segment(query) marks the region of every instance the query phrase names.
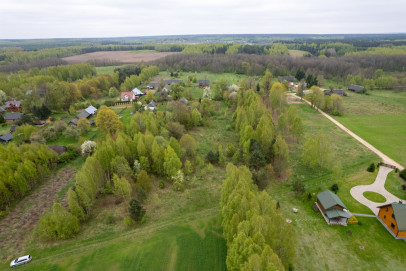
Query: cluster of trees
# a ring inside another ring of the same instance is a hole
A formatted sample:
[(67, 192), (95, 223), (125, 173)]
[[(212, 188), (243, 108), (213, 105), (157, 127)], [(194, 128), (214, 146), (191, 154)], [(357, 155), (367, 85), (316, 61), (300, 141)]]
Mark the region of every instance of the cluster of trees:
[(2, 162), (0, 165), (0, 214), (6, 210), (12, 204), (25, 196), (27, 192), (34, 188), (49, 171), (54, 165), (57, 160), (57, 154), (46, 146), (41, 144), (24, 144), (18, 147), (12, 143), (7, 144), (9, 145), (0, 145), (0, 158)]
[[(178, 54), (169, 56), (152, 62), (162, 69), (172, 69), (193, 72), (209, 71), (215, 73), (238, 73), (250, 75), (263, 75), (267, 68), (274, 76), (291, 75), (295, 74), (297, 70), (302, 69), (308, 74), (315, 74), (322, 75), (327, 79), (344, 80), (348, 74), (361, 74), (365, 76), (372, 76), (376, 69), (382, 69), (386, 72), (403, 72), (406, 65), (406, 55), (367, 55), (345, 56), (334, 58), (318, 58), (314, 57), (308, 58), (296, 58), (282, 55), (276, 56), (266, 56), (239, 54), (217, 55), (194, 55)], [(244, 66), (243, 63), (248, 63), (249, 67)]]
[[(323, 91), (318, 87), (314, 86), (310, 88), (309, 92), (306, 96), (306, 99), (310, 102), (313, 107), (317, 108), (334, 115), (342, 115), (344, 110), (343, 102), (343, 98), (339, 95), (335, 94), (330, 95), (325, 95)], [(299, 97), (301, 94), (303, 97), (303, 93), (299, 93)]]
[[(233, 116), (234, 126), (239, 136), (242, 152), (235, 152), (233, 161), (238, 161), (241, 155), (242, 160), (249, 166), (254, 175), (256, 181), (260, 186), (264, 178), (271, 177), (274, 171), (280, 177), (284, 176), (288, 167), (289, 150), (285, 138), (292, 138), (299, 141), (304, 133), (303, 123), (297, 112), (296, 107), (290, 107), (286, 112), (286, 89), (281, 83), (275, 83), (270, 90), (269, 97), (269, 101), (273, 114), (279, 119), (275, 122), (271, 112), (263, 103), (261, 97), (252, 90), (244, 90), (238, 92), (238, 97), (237, 106)], [(273, 124), (277, 123), (277, 127)]]
[(366, 77), (359, 75), (348, 75), (346, 81), (346, 85), (354, 84), (364, 86), (366, 90), (371, 90), (376, 88), (381, 89), (391, 89), (397, 86), (406, 86), (406, 78), (398, 78), (389, 75), (385, 75), (382, 69), (377, 69), (372, 76)]
[[(85, 221), (91, 215), (97, 196), (102, 193), (111, 193), (130, 204), (129, 210), (132, 219), (139, 220), (146, 213), (140, 205), (151, 188), (150, 174), (164, 177), (172, 181), (175, 190), (183, 190), (185, 186), (185, 175), (191, 174), (193, 167), (192, 162), (196, 158), (197, 145), (193, 137), (188, 134), (180, 135), (179, 140), (174, 137), (170, 136), (169, 126), (173, 121), (171, 113), (143, 111), (135, 113), (129, 125), (123, 127), (117, 115), (109, 108), (101, 107), (98, 112), (96, 123), (106, 134), (106, 139), (97, 143), (97, 147), (93, 142), (84, 142), (82, 148), (82, 155), (89, 155), (81, 169), (76, 175), (75, 186), (68, 191), (68, 201), (70, 213), (70, 223), (74, 224), (76, 229), (76, 221)], [(71, 237), (77, 230), (48, 231), (57, 224), (55, 221), (60, 217), (50, 212), (42, 218), (38, 231), (45, 237), (50, 239)], [(137, 191), (137, 199), (132, 201), (133, 191)]]
[(237, 167), (229, 163), (227, 167), (226, 178), (222, 186), (221, 199), (222, 221), (223, 230), (227, 245), (227, 255), (226, 262), (228, 270), (292, 270), (292, 263), (295, 256), (295, 246), (296, 234), (292, 225), (288, 224), (277, 208), (277, 204), (269, 195), (266, 191), (258, 192), (257, 187), (253, 184), (251, 172), (245, 166)]
[(140, 84), (148, 82), (150, 79), (159, 74), (159, 68), (155, 66), (151, 66), (147, 67), (142, 67), (140, 72), (138, 75), (134, 74), (126, 78), (125, 79), (119, 88), (123, 91), (127, 91), (132, 89), (135, 87), (139, 86)]

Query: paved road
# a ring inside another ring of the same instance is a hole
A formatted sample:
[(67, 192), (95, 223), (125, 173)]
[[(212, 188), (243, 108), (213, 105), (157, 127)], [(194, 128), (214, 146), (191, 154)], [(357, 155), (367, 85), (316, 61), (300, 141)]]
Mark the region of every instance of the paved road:
[[(357, 201), (371, 209), (376, 216), (380, 210), (376, 207), (381, 205), (388, 204), (394, 202), (398, 202), (400, 199), (392, 194), (386, 190), (384, 186), (387, 176), (393, 169), (384, 166), (380, 166), (378, 174), (374, 183), (370, 185), (361, 185), (353, 187), (350, 191), (350, 193)], [(385, 197), (386, 201), (383, 203), (379, 203), (373, 202), (365, 198), (362, 194), (367, 191), (370, 191), (378, 193)]]
[[(403, 171), (404, 167), (383, 153), (366, 141), (354, 133), (339, 122), (321, 110), (317, 108), (316, 108), (320, 113), (347, 133), (357, 140), (362, 144), (378, 155), (380, 157), (381, 157), (384, 163), (396, 166), (399, 169)], [(292, 96), (297, 97), (294, 93), (289, 93), (287, 94)], [(311, 105), (311, 103), (304, 99), (302, 100), (310, 105)]]

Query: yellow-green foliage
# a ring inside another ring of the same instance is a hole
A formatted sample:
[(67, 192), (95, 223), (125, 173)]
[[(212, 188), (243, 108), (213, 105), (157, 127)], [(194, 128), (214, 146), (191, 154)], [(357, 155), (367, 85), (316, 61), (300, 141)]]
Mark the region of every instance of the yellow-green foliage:
[(350, 224), (358, 224), (358, 221), (355, 216), (351, 216), (351, 217), (348, 222)]

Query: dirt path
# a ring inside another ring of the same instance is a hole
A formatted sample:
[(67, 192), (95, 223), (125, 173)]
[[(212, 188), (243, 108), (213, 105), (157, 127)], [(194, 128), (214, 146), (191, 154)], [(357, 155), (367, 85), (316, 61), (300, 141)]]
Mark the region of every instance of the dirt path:
[[(320, 113), (343, 130), (354, 138), (369, 149), (375, 153), (380, 157), (381, 157), (384, 163), (396, 166), (399, 170), (403, 170), (405, 168), (404, 167), (383, 153), (366, 141), (354, 133), (339, 122), (321, 110), (317, 108), (316, 108)], [(292, 93), (288, 93), (289, 97), (290, 96), (298, 97), (296, 95)], [(303, 101), (310, 105), (311, 105), (311, 103), (304, 99), (303, 100)]]
[[(34, 229), (41, 215), (51, 208), (53, 203), (58, 197), (58, 192), (69, 183), (76, 172), (76, 170), (68, 166), (58, 172), (55, 176), (51, 177), (33, 192), (15, 206), (5, 218), (0, 221), (0, 251), (4, 249), (15, 251), (21, 248), (27, 236), (29, 236)], [(62, 201), (62, 205), (67, 206), (66, 194)]]

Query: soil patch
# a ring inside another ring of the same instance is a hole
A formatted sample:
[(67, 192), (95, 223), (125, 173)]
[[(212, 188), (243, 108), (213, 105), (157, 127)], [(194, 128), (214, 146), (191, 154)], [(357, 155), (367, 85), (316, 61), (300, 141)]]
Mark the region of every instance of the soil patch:
[[(69, 183), (76, 172), (76, 170), (69, 166), (67, 166), (56, 173), (56, 175), (50, 178), (34, 191), (15, 206), (6, 217), (0, 220), (0, 251), (10, 250), (14, 251), (22, 248), (25, 239), (30, 236), (42, 214), (51, 209), (54, 201), (56, 201), (58, 197), (58, 192)], [(67, 193), (62, 199), (61, 204), (67, 208)], [(1, 252), (0, 257), (6, 256)]]
[(61, 59), (70, 64), (75, 64), (91, 62), (92, 63), (123, 63), (121, 64), (130, 63), (147, 62), (152, 61), (168, 56), (168, 55), (179, 54), (178, 52), (152, 52), (138, 53), (130, 51), (102, 51), (100, 52), (96, 52), (85, 54), (66, 57)]

